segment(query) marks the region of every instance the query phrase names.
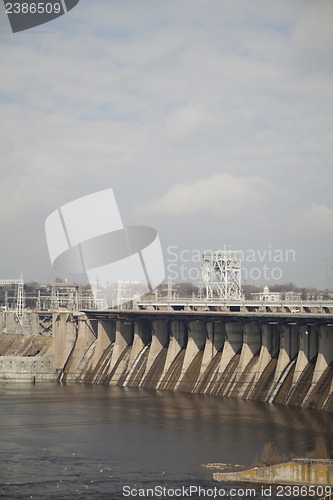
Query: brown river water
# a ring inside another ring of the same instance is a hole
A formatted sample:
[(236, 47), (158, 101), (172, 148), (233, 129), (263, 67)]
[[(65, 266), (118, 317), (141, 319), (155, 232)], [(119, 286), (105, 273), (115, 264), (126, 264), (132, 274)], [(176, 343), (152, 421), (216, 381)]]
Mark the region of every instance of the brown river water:
[(282, 498), (273, 491), (269, 495), (258, 486), (254, 492), (246, 491), (247, 485), (238, 486), (219, 483), (212, 481), (212, 471), (201, 465), (214, 462), (248, 465), (260, 454), (265, 443), (273, 441), (285, 457), (304, 456), (313, 450), (317, 437), (324, 436), (329, 452), (333, 457), (333, 415), (329, 413), (248, 401), (182, 393), (82, 384), (1, 384), (0, 392), (0, 499), (45, 499), (76, 498), (99, 499), (150, 498)]

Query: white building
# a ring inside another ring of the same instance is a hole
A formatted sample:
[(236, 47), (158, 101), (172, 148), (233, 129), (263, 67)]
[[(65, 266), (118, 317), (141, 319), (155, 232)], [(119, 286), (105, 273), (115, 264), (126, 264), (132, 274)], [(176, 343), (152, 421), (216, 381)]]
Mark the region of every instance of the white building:
[(251, 294), (253, 297), (253, 299), (268, 302), (276, 302), (281, 301), (281, 293), (279, 292), (271, 292), (269, 289), (268, 285), (264, 285), (263, 291)]

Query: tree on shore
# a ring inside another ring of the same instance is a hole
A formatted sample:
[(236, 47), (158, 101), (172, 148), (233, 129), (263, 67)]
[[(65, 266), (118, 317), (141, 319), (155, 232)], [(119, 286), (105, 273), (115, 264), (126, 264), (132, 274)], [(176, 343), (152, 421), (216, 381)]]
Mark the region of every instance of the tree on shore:
[(322, 436), (318, 437), (315, 444), (314, 454), (314, 458), (319, 459), (329, 459), (330, 457), (328, 453), (326, 442)]
[(280, 463), (284, 461), (284, 457), (282, 457), (276, 446), (273, 441), (269, 441), (264, 444), (264, 445), (259, 458), (257, 457), (252, 464), (254, 466), (265, 466), (274, 465)]

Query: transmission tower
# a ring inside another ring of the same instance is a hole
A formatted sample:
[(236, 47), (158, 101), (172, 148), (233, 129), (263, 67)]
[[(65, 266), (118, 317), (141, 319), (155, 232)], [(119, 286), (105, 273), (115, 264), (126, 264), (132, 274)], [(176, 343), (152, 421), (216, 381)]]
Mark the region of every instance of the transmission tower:
[(23, 275), (22, 272), (19, 280), (12, 280), (8, 279), (0, 280), (0, 285), (16, 285), (16, 310), (15, 310), (17, 318), (20, 324), (22, 325), (23, 317), (24, 292), (24, 286)]
[(24, 285), (23, 276), (22, 272), (19, 281), (18, 279), (17, 290), (17, 299), (16, 314), (19, 321), (22, 326), (23, 317), (23, 313), (24, 295)]
[(332, 294), (333, 290), (333, 259), (329, 258), (325, 259), (325, 269), (327, 281), (327, 288), (330, 295)]

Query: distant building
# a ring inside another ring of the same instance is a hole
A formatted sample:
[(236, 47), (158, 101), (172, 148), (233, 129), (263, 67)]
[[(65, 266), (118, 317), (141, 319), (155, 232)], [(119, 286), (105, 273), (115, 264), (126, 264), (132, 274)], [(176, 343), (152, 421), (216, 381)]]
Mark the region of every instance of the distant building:
[(78, 289), (79, 287), (78, 285), (66, 282), (57, 282), (53, 285), (55, 286), (55, 290), (65, 294), (75, 293)]
[(281, 293), (279, 292), (272, 292), (270, 291), (268, 286), (266, 284), (263, 289), (263, 291), (250, 294), (252, 295), (254, 300), (258, 300), (268, 302), (276, 302), (281, 301)]
[(285, 300), (288, 301), (300, 301), (302, 298), (302, 294), (301, 292), (289, 291), (290, 292), (285, 292)]
[[(312, 301), (316, 300), (320, 300), (320, 301), (324, 299), (324, 294), (320, 292), (314, 293), (316, 292), (310, 292), (306, 294), (306, 299), (310, 301), (310, 300)], [(332, 295), (327, 295), (327, 298), (333, 298)]]
[(58, 292), (64, 294), (75, 293), (79, 288), (79, 286), (75, 284), (66, 282), (54, 282), (56, 283), (46, 285), (46, 290), (48, 293), (52, 292), (52, 288), (53, 289)]

